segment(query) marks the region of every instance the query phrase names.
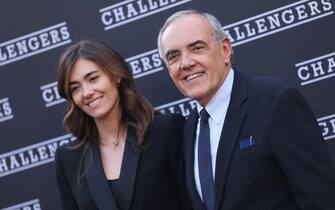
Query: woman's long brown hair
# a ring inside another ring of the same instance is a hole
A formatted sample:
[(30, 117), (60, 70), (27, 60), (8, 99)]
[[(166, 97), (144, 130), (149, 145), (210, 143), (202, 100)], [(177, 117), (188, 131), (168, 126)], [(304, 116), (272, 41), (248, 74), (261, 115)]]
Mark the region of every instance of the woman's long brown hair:
[(74, 104), (69, 87), (69, 77), (74, 65), (78, 59), (85, 59), (93, 62), (106, 72), (110, 79), (120, 78), (122, 80), (117, 87), (119, 92), (121, 111), (121, 123), (135, 128), (138, 139), (138, 145), (143, 145), (144, 141), (145, 133), (154, 115), (154, 111), (151, 105), (135, 88), (135, 86), (131, 71), (122, 57), (114, 50), (101, 41), (91, 40), (82, 40), (66, 49), (63, 53), (58, 64), (57, 72), (58, 88), (59, 94), (67, 100), (68, 107), (63, 121), (65, 126), (77, 139), (79, 143), (76, 147), (84, 146), (84, 152), (91, 147), (92, 143), (97, 142), (99, 138), (98, 131), (93, 119)]

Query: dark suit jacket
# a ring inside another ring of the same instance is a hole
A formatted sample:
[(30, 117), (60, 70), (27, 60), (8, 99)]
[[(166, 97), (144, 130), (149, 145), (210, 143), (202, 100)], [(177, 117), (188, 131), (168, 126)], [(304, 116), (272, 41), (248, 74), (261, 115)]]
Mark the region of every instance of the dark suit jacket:
[[(216, 160), (215, 185), (215, 210), (293, 210), (297, 209), (320, 210), (335, 210), (335, 170), (314, 115), (312, 111), (302, 96), (295, 90), (270, 77), (262, 78), (250, 78), (235, 70), (234, 82), (230, 102), (220, 138)], [(194, 147), (197, 118), (197, 113), (194, 109), (185, 124), (184, 131), (184, 148), (186, 167), (187, 190), (194, 210), (205, 210), (195, 186), (194, 175)]]
[(184, 201), (181, 196), (185, 195), (186, 187), (183, 187), (185, 182), (183, 179), (183, 164), (181, 152), (182, 144), (181, 140), (184, 118), (178, 115), (157, 115), (150, 127), (146, 135), (146, 146), (140, 148), (134, 144), (137, 140), (134, 129), (128, 129), (127, 139), (124, 154), (119, 181), (120, 183), (120, 193), (118, 199), (120, 201), (118, 209), (108, 184), (103, 169), (98, 145), (94, 145), (93, 147), (84, 158), (84, 167), (85, 174), (80, 180), (80, 186), (78, 183), (78, 169), (83, 150), (82, 148), (74, 150), (65, 145), (59, 148), (56, 153), (56, 168), (57, 178), (62, 206), (64, 210), (74, 210), (78, 209), (93, 210), (97, 209), (102, 210), (132, 209), (133, 210), (165, 210), (184, 209)]

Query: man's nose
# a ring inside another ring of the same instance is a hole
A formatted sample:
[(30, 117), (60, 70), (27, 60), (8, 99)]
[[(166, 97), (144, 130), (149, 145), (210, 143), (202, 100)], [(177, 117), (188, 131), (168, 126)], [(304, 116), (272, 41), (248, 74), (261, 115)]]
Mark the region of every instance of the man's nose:
[(193, 56), (189, 53), (183, 53), (181, 57), (181, 62), (180, 67), (182, 70), (186, 70), (191, 68), (195, 63)]

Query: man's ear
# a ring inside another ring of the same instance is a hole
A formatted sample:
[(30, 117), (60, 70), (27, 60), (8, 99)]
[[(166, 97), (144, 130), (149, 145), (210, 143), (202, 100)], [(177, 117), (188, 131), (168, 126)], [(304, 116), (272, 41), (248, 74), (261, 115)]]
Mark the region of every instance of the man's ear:
[(223, 38), (221, 42), (223, 51), (224, 53), (224, 60), (225, 64), (231, 64), (232, 52), (233, 54), (232, 47), (230, 41), (226, 36), (225, 38)]

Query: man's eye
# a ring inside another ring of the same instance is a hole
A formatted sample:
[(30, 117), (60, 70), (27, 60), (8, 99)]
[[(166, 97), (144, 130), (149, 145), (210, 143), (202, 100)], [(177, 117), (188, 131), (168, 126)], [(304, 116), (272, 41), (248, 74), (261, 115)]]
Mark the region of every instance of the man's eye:
[(168, 63), (171, 64), (175, 63), (177, 60), (178, 56), (176, 55), (170, 55), (167, 59)]
[(168, 57), (168, 61), (172, 60), (177, 56), (174, 55), (172, 55)]
[(200, 45), (196, 45), (198, 46), (194, 46), (193, 49), (192, 47), (193, 51), (200, 51), (204, 49), (204, 46)]

